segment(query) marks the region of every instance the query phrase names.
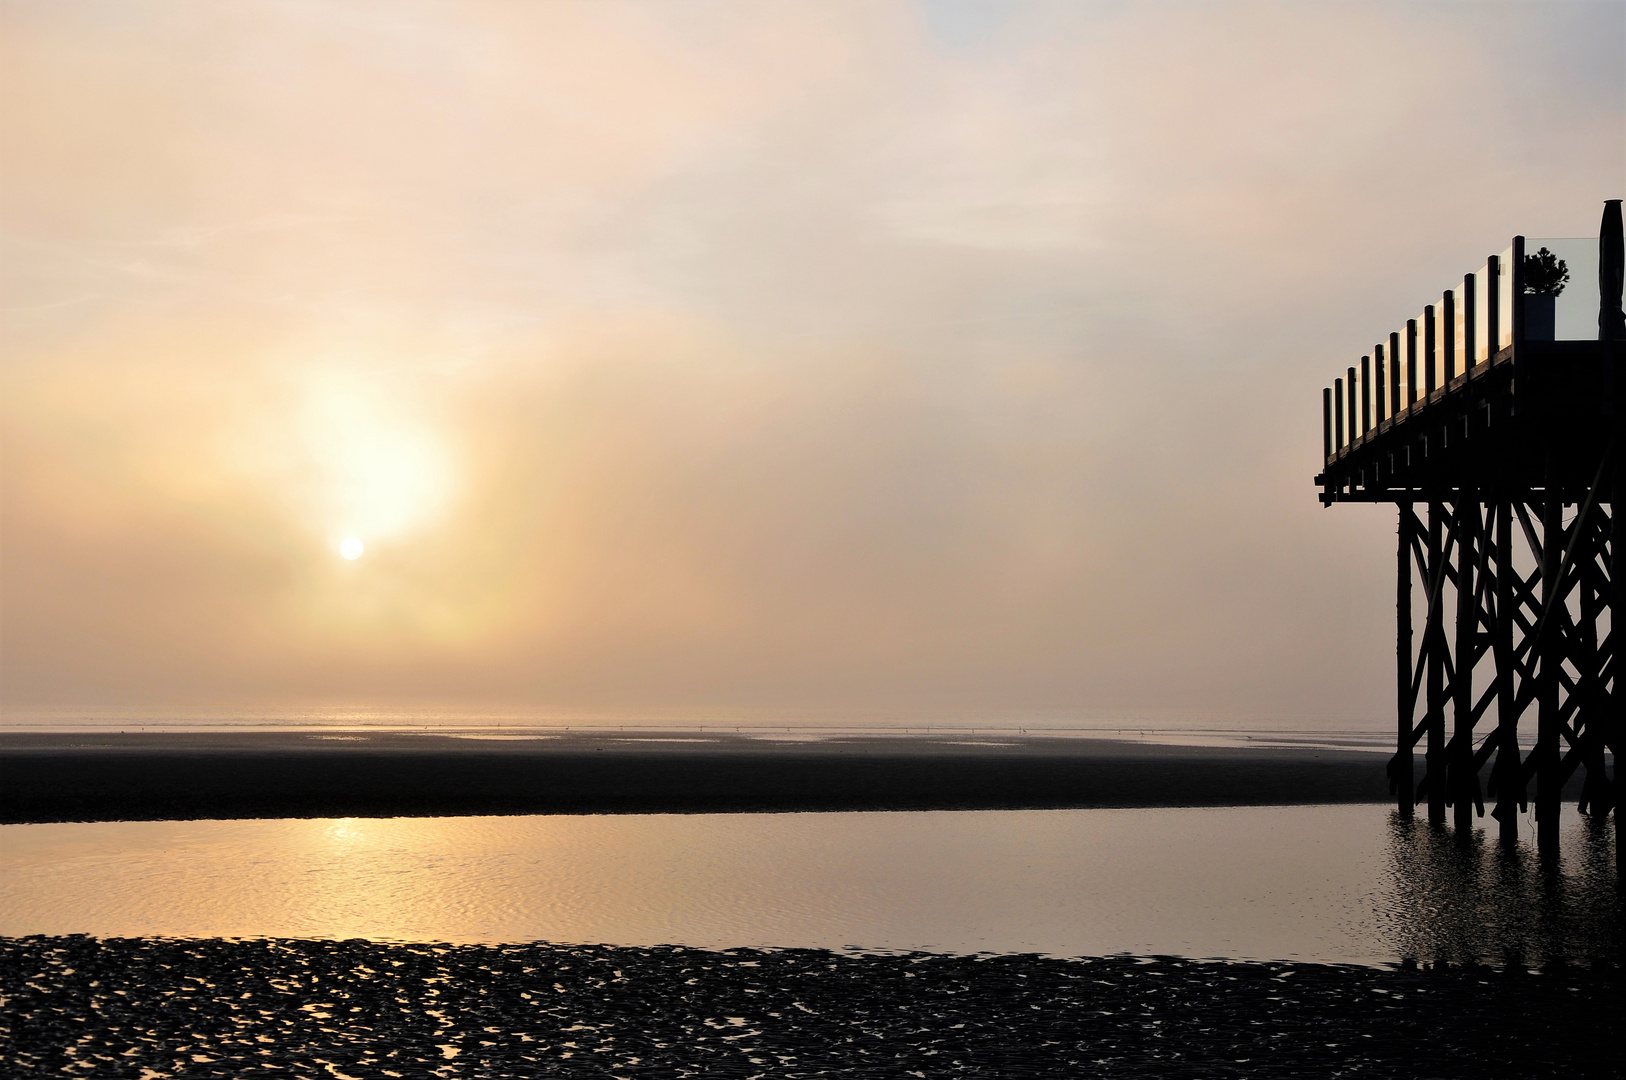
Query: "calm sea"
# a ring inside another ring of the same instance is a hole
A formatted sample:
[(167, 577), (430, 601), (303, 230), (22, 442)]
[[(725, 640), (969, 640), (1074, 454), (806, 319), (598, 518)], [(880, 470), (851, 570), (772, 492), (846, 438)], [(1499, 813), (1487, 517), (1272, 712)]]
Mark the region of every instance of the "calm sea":
[(1560, 866), (1543, 872), (1526, 849), (1503, 853), (1480, 832), (1466, 851), (1423, 825), (1401, 825), (1386, 806), (1341, 806), (986, 812), (579, 816), (101, 823), (0, 826), (0, 934), (361, 937), (380, 940), (611, 943), (1101, 955), (1123, 953), (1385, 964), (1405, 958), (1540, 962), (1552, 956), (1619, 956), (1622, 923), (1609, 828), (1569, 815)]

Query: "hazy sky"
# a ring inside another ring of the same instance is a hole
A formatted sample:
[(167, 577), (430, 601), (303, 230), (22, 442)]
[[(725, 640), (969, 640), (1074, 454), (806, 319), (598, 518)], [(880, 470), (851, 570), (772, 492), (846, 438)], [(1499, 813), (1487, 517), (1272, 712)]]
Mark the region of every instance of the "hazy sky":
[[(1317, 505), (1321, 386), (1513, 235), (1594, 235), (1603, 199), (1626, 196), (1626, 4), (652, 3), (5, 3), (0, 4), (0, 423), (0, 698), (6, 707), (304, 707), (329, 703), (980, 717), (1170, 718), (1387, 724), (1393, 695), (1393, 509)], [(367, 552), (347, 562), (337, 545), (354, 535)]]

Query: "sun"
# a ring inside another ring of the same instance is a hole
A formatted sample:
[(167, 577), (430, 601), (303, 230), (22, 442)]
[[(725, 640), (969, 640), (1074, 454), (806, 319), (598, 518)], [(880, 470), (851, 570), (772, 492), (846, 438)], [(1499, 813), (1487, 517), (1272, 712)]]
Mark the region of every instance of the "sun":
[(339, 546), (339, 552), (346, 560), (357, 560), (364, 552), (364, 546), (360, 538), (350, 537), (343, 540)]

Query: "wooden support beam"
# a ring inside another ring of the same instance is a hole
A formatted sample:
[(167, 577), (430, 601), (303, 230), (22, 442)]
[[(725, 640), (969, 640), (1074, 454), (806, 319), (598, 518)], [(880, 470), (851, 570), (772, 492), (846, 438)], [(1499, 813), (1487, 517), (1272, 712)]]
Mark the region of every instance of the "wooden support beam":
[(1438, 592), (1443, 582), (1447, 554), (1443, 541), (1446, 513), (1445, 507), (1436, 501), (1429, 504), (1427, 550), (1432, 588), (1425, 629), (1427, 676), (1426, 716), (1427, 736), (1425, 782), (1427, 790), (1429, 823), (1441, 827), (1445, 824), (1446, 773), (1444, 722), (1445, 698), (1445, 654), (1442, 604)]
[(1607, 697), (1601, 679), (1601, 662), (1597, 639), (1597, 623), (1601, 612), (1603, 597), (1589, 576), (1580, 589), (1580, 619), (1572, 636), (1574, 661), (1578, 672), (1576, 695), (1575, 730), (1572, 752), (1587, 769), (1577, 808), (1583, 814), (1607, 814), (1611, 804), (1609, 780), (1605, 770), (1605, 732), (1607, 705)]
[(1567, 783), (1580, 766), (1585, 762), (1585, 751), (1580, 747), (1570, 747), (1561, 758), (1558, 770), (1559, 778), (1561, 783)]
[[(1540, 578), (1540, 565), (1543, 559), (1542, 542), (1534, 527), (1524, 500), (1521, 500), (1513, 504), (1530, 551), (1537, 562), (1538, 568), (1528, 580), (1532, 588)], [(1539, 615), (1540, 606), (1534, 608)]]
[(1562, 651), (1556, 624), (1549, 614), (1554, 610), (1559, 589), (1560, 550), (1563, 543), (1562, 498), (1557, 492), (1557, 463), (1555, 454), (1550, 448), (1547, 455), (1547, 494), (1542, 507), (1542, 619), (1537, 628), (1538, 696), (1538, 729), (1533, 761), (1535, 767), (1537, 836), (1538, 851), (1544, 858), (1555, 859), (1558, 851), (1560, 801), (1558, 727), (1560, 706), (1558, 668), (1562, 661)]
[(1411, 820), (1415, 803), (1412, 732), (1416, 693), (1412, 675), (1411, 549), (1413, 545), (1416, 520), (1411, 504), (1398, 504), (1396, 613), (1397, 617), (1396, 675), (1397, 697), (1397, 751), (1389, 766), (1390, 791), (1397, 797), (1397, 810), (1403, 820)]
[(1621, 655), (1626, 638), (1626, 439), (1620, 430), (1626, 423), (1621, 410), (1626, 409), (1626, 380), (1617, 363), (1610, 372), (1616, 429), (1613, 448), (1609, 556), (1609, 604), (1611, 628), (1607, 650), (1613, 675), (1607, 702), (1607, 734), (1616, 764), (1610, 794), (1615, 817), (1617, 877), (1626, 882), (1626, 823), (1621, 813), (1626, 800), (1626, 711), (1626, 688), (1622, 677), (1626, 672), (1626, 662)]
[(1493, 815), (1498, 822), (1499, 839), (1506, 844), (1516, 843), (1518, 834), (1518, 816), (1526, 803), (1525, 789), (1520, 779), (1520, 752), (1517, 740), (1518, 709), (1514, 675), (1513, 629), (1515, 624), (1514, 582), (1520, 578), (1513, 564), (1512, 505), (1504, 499), (1495, 506), (1495, 544), (1497, 555), (1497, 614), (1493, 650), (1495, 658), (1498, 717), (1496, 761), (1492, 768), (1491, 791), (1497, 799)]
[[(1426, 646), (1418, 652), (1415, 660), (1410, 689), (1410, 697), (1414, 717), (1416, 703), (1419, 699), (1422, 688), (1422, 680), (1427, 669), (1426, 658)], [(1414, 730), (1419, 733), (1425, 729), (1426, 724), (1417, 724)], [(1412, 742), (1416, 743), (1418, 735), (1414, 734)]]
[[(1538, 636), (1543, 630), (1544, 624), (1562, 610), (1567, 618), (1564, 606), (1578, 576), (1571, 572), (1577, 564), (1577, 547), (1590, 532), (1588, 525), (1598, 498), (1608, 457), (1606, 453), (1572, 525), (1567, 530), (1562, 527), (1561, 511), (1556, 520), (1559, 524), (1557, 535), (1563, 539), (1564, 547), (1562, 558), (1550, 575), (1545, 569), (1546, 563), (1543, 559), (1543, 597), (1540, 621), (1537, 626)], [(1563, 497), (1553, 495), (1556, 485), (1548, 484), (1548, 505), (1556, 500), (1561, 510)], [(1544, 552), (1554, 539), (1550, 533), (1544, 540)], [(1550, 593), (1545, 586), (1550, 576), (1555, 587)], [(1553, 467), (1549, 451), (1549, 470)], [(1548, 521), (1544, 515), (1544, 532)], [(1589, 556), (1581, 561), (1591, 561)]]
[(1454, 824), (1458, 841), (1466, 841), (1471, 834), (1475, 807), (1479, 802), (1479, 784), (1472, 766), (1474, 713), (1473, 690), (1473, 638), (1477, 622), (1475, 576), (1479, 507), (1477, 494), (1469, 490), (1461, 494), (1455, 507), (1455, 534), (1457, 538), (1456, 640), (1455, 647), (1456, 668), (1452, 682), (1453, 730), (1448, 768), (1449, 801), (1454, 808)]

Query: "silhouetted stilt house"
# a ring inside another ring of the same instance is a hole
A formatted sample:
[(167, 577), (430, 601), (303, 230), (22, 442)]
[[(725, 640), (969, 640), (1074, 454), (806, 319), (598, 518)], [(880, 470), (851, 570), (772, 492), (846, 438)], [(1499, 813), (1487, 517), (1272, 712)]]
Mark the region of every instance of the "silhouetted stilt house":
[(1463, 838), (1489, 803), (1504, 840), (1516, 838), (1519, 814), (1534, 801), (1538, 849), (1556, 856), (1561, 792), (1579, 771), (1579, 810), (1601, 817), (1616, 808), (1617, 866), (1626, 867), (1626, 838), (1618, 804), (1626, 800), (1626, 775), (1611, 782), (1607, 761), (1626, 757), (1626, 432), (1626, 336), (1620, 325), (1620, 209), (1618, 201), (1606, 207), (1602, 240), (1518, 238), (1384, 339), (1323, 393), (1324, 471), (1316, 477), (1322, 502), (1391, 502), (1398, 507), (1396, 670), (1399, 742), (1388, 772), (1401, 815), (1426, 800), (1430, 822), (1444, 824), (1448, 807)]

